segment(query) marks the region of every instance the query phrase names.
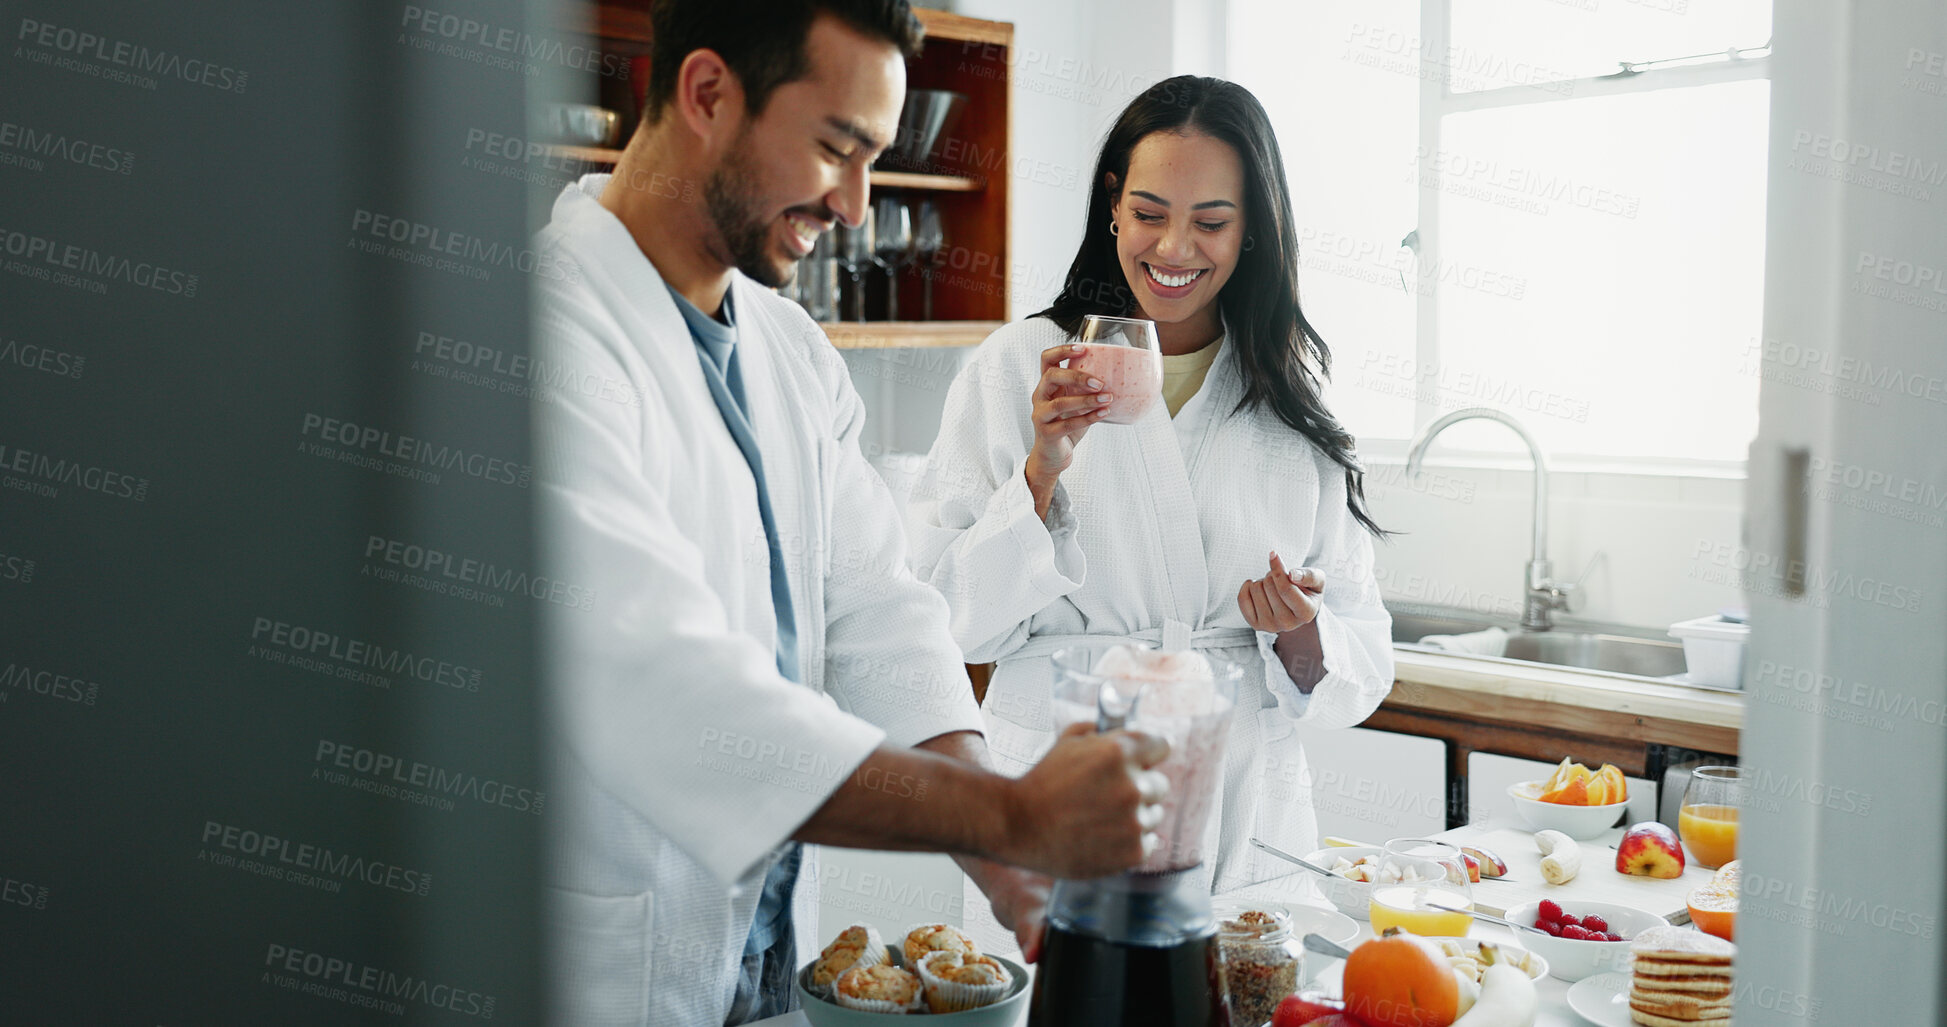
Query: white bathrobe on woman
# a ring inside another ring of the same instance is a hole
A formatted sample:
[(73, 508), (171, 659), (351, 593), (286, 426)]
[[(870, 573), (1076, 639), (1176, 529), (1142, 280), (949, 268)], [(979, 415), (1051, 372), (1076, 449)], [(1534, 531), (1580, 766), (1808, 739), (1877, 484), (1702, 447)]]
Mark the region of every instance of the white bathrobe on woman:
[[(1191, 647), (1238, 663), (1243, 671), (1227, 749), (1221, 808), (1206, 836), (1204, 872), (1219, 893), (1292, 872), (1247, 844), (1253, 836), (1298, 854), (1316, 848), (1316, 820), (1309, 801), (1312, 781), (1293, 726), (1355, 726), (1376, 709), (1392, 685), (1390, 620), (1373, 577), (1373, 546), (1347, 508), (1343, 470), (1263, 407), (1233, 413), (1244, 388), (1228, 337), (1201, 387), (1173, 419), (1160, 401), (1135, 424), (1091, 426), (1059, 480), (1046, 522), (1037, 516), (1023, 471), (1032, 440), (1031, 407), (1044, 349), (1075, 341), (1045, 317), (1007, 325), (986, 339), (951, 387), (938, 437), (907, 512), (915, 570), (948, 598), (954, 636), (971, 662), (995, 662), (983, 709), (990, 749), (1005, 771), (1019, 775), (1052, 744), (1050, 652), (1068, 644), (1104, 645), (1131, 638), (1173, 648)], [(1289, 568), (1318, 567), (1327, 579), (1317, 623), (1327, 673), (1309, 695), (1299, 692), (1273, 648), (1276, 635), (1250, 629), (1235, 599), (1244, 580), (1264, 577), (1274, 548)]]

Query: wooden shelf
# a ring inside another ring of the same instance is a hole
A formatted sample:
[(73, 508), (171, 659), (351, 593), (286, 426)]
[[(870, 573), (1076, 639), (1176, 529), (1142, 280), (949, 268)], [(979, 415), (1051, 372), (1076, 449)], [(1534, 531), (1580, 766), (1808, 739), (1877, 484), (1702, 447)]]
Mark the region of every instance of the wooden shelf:
[(979, 192), (986, 186), (981, 180), (969, 177), (885, 171), (875, 171), (869, 173), (869, 181), (872, 186), (880, 188), (900, 188), (949, 192)]
[[(986, 188), (983, 181), (973, 177), (881, 171), (871, 171), (869, 177), (870, 184), (877, 188), (897, 188), (927, 191), (952, 192), (978, 192)], [(577, 160), (592, 164), (616, 164), (622, 154), (622, 150), (586, 146), (557, 144), (546, 147), (546, 153), (552, 157)]]
[[(1014, 167), (1011, 159), (1014, 26), (928, 9), (915, 10), (928, 35), (922, 53), (907, 63), (908, 89), (953, 91), (968, 98), (953, 129), (929, 164), (895, 166), (869, 173), (871, 186), (929, 200), (939, 212), (952, 273), (935, 277), (932, 292), (934, 322), (835, 326), (841, 346), (971, 346), (1010, 316), (1010, 214)], [(596, 41), (604, 55), (631, 58), (628, 75), (588, 75), (599, 105), (621, 112), (626, 128), (634, 130), (653, 29), (649, 11), (656, 0), (572, 0), (556, 7), (558, 28)], [(623, 152), (613, 148), (559, 145), (546, 148), (550, 157), (595, 171), (615, 166)], [(920, 276), (909, 274), (897, 280), (899, 310), (922, 310), (925, 290)]]
[(899, 321), (895, 322), (845, 322), (820, 324), (835, 346), (842, 349), (968, 347), (977, 345), (1004, 324), (998, 321)]
[(618, 0), (605, 0), (597, 3), (571, 3), (560, 6), (557, 23), (566, 31), (599, 38), (609, 43), (608, 52), (632, 56), (648, 54), (653, 36), (648, 9)]
[(622, 150), (587, 146), (555, 144), (547, 146), (545, 151), (548, 156), (559, 158), (578, 160), (593, 164), (613, 164), (618, 163)]

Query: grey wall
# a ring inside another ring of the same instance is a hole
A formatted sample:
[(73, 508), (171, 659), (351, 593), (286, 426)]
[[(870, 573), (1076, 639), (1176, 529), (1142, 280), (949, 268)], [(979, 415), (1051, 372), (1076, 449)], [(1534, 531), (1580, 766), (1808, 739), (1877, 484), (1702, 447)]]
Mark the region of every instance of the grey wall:
[(536, 875), (545, 793), (535, 758), (531, 600), (508, 573), (530, 569), (525, 383), (501, 361), (468, 369), (420, 338), (446, 337), (516, 356), (525, 351), (527, 186), (478, 165), (468, 128), (520, 133), (527, 88), (559, 77), (560, 59), (510, 57), (501, 30), (525, 34), (529, 12), (510, 0), (466, 4), (473, 26), (413, 19), (405, 3), (163, 5), (35, 0), (8, 5), (0, 77), (0, 613), (0, 872), (1, 1006), (8, 1021), (122, 1024), (537, 1021)]

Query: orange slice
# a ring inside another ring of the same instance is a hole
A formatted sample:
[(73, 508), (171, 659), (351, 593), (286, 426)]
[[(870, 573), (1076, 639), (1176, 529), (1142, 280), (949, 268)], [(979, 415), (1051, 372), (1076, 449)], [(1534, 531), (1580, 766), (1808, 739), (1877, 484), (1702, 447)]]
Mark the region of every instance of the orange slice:
[(1568, 805), (1588, 805), (1588, 782), (1583, 779), (1577, 779), (1553, 791), (1544, 793), (1538, 797), (1540, 801)]
[(1552, 792), (1564, 786), (1569, 780), (1570, 767), (1574, 765), (1570, 758), (1564, 757), (1549, 778), (1542, 783), (1540, 791), (1544, 793)]
[(1686, 900), (1692, 921), (1700, 931), (1734, 942), (1734, 929), (1738, 906), (1738, 893), (1734, 881), (1729, 887), (1714, 878), (1711, 882), (1701, 885), (1691, 891)]
[(1628, 786), (1622, 771), (1617, 767), (1611, 764), (1604, 764), (1596, 776), (1608, 784), (1606, 804), (1627, 801)]

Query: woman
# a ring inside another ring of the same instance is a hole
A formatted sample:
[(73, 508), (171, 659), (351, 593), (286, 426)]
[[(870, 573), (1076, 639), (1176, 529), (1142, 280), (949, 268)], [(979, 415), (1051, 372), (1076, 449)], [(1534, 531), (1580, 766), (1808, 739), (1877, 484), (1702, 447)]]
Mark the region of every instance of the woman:
[[(1390, 622), (1372, 576), (1372, 536), (1380, 532), (1366, 510), (1353, 440), (1319, 398), (1330, 353), (1298, 308), (1296, 236), (1281, 158), (1266, 113), (1246, 89), (1219, 79), (1183, 76), (1161, 81), (1135, 99), (1113, 126), (1098, 160), (1084, 238), (1061, 293), (1048, 309), (990, 335), (953, 384), (935, 445), (909, 508), (915, 570), (948, 597), (954, 631), (970, 662), (995, 662), (984, 706), (990, 748), (1006, 772), (1021, 773), (1052, 743), (1050, 652), (1071, 644), (1107, 645), (1131, 638), (1227, 658), (1245, 670), (1228, 743), (1221, 809), (1206, 840), (1204, 872), (1218, 892), (1291, 872), (1248, 845), (1253, 836), (1299, 854), (1317, 847), (1308, 769), (1292, 728), (1354, 726), (1376, 709), (1392, 684)], [(1085, 371), (1060, 366), (1086, 352), (1077, 344), (1082, 317), (1090, 312), (1155, 320), (1165, 362), (1164, 396), (1131, 425), (1098, 424), (1112, 396)]]

